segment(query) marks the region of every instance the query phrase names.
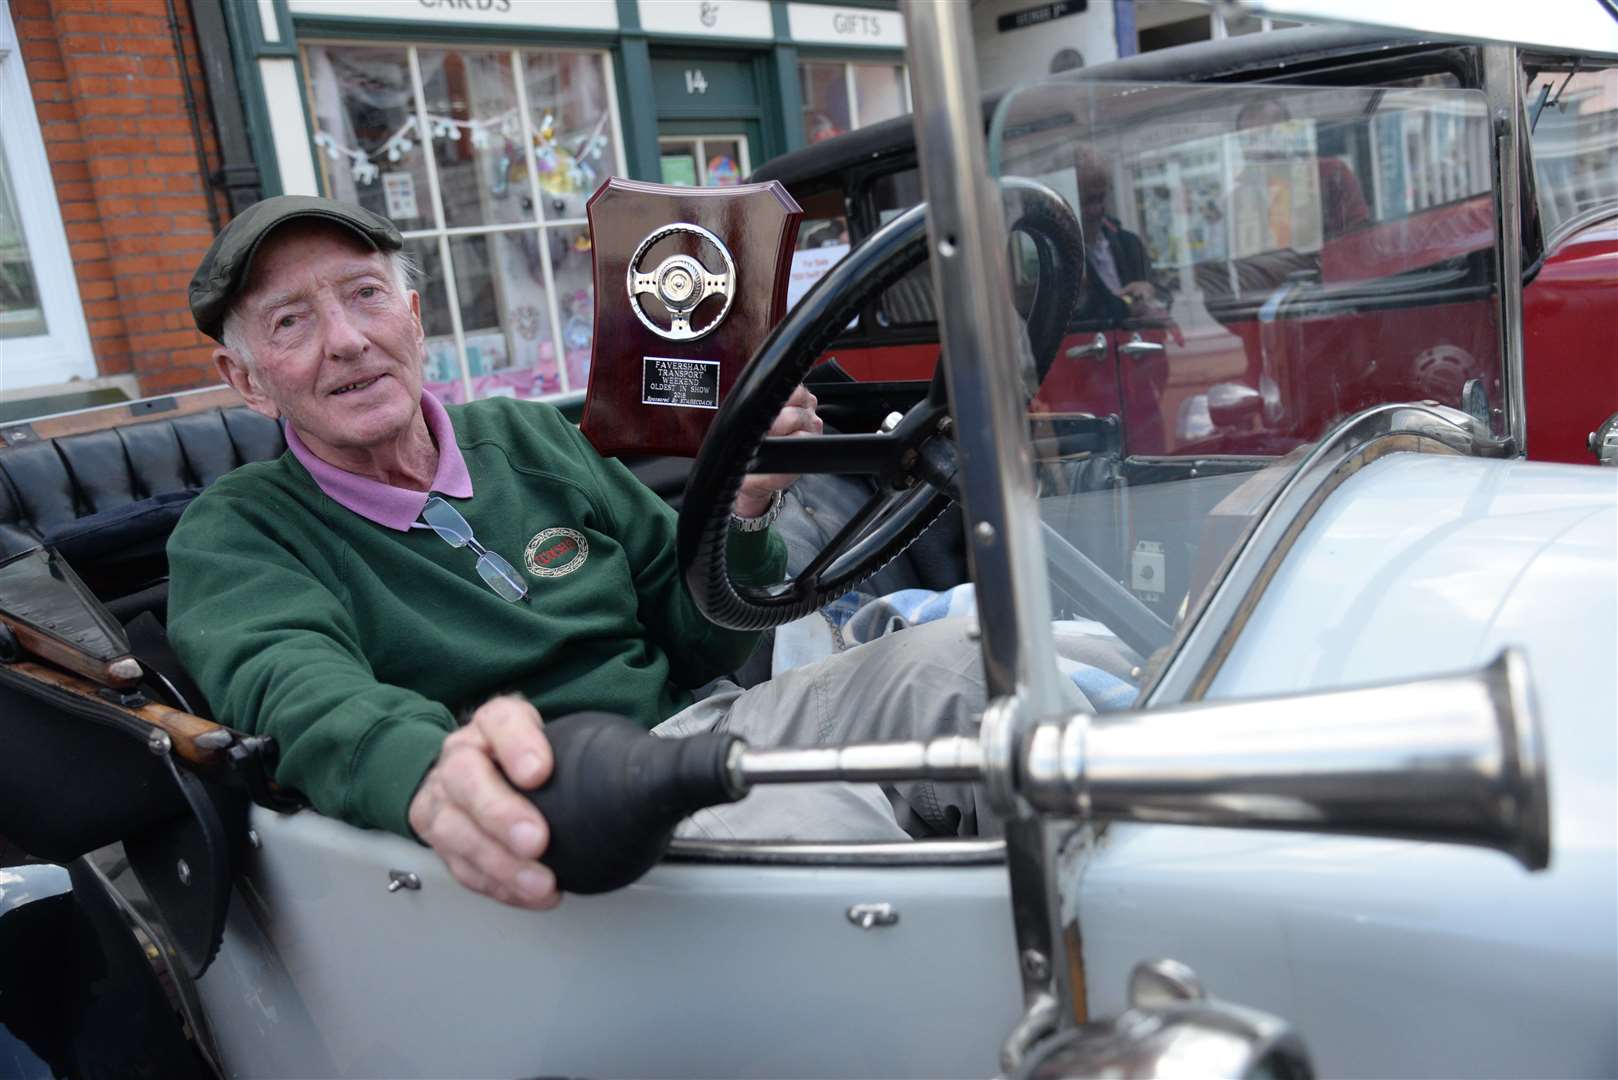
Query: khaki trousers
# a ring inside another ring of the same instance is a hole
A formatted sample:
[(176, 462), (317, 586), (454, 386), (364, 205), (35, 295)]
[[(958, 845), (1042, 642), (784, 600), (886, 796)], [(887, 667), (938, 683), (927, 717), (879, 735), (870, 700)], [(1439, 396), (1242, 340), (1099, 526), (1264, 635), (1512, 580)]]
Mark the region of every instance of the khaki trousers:
[[(803, 747), (861, 742), (923, 740), (945, 735), (975, 736), (985, 697), (979, 642), (968, 636), (968, 619), (948, 619), (902, 629), (745, 690), (727, 681), (716, 682), (708, 695), (654, 729), (659, 736), (684, 736), (706, 731), (729, 731), (755, 746)], [(681, 825), (676, 835), (690, 838), (806, 841), (901, 840), (931, 836), (999, 835), (999, 824), (980, 802), (980, 790), (969, 784), (922, 781), (892, 785), (829, 783), (760, 786), (738, 803), (703, 810)], [(1131, 659), (1112, 647), (1116, 639), (1090, 640), (1059, 648), (1063, 655), (1127, 672)], [(1082, 694), (1073, 687), (1074, 709), (1090, 709)]]

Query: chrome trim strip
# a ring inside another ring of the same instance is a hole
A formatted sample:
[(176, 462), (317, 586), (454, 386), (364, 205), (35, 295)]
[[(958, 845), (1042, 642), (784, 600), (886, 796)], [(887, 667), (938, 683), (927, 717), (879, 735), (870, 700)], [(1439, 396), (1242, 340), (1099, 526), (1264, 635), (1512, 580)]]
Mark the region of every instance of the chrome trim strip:
[(968, 552), (979, 593), (1005, 599), (979, 608), (987, 697), (1020, 696), (1025, 715), (1036, 717), (1061, 713), (1066, 705), (1050, 634), (1049, 591), (1040, 530), (1022, 373), (1034, 365), (1010, 292), (1009, 244), (1000, 186), (988, 173), (970, 13), (966, 5), (908, 0), (904, 10), (916, 103), (915, 124), (917, 153), (926, 204), (931, 273), (952, 415), (960, 449), (960, 497), (968, 529)]
[(1326, 435), (1305, 457), (1271, 497), (1241, 545), (1234, 549), (1195, 609), (1189, 613), (1166, 664), (1144, 685), (1137, 708), (1149, 708), (1200, 700), (1291, 545), (1326, 497), (1355, 471), (1384, 454), (1402, 450), (1484, 457), (1513, 456), (1511, 443), (1478, 430), (1478, 423), (1465, 412), (1435, 404), (1393, 404), (1374, 407), (1352, 416)]
[(1618, 219), (1618, 203), (1610, 203), (1590, 208), (1564, 220), (1545, 239), (1541, 260), (1548, 257), (1573, 235), (1591, 226), (1613, 219)]
[(1498, 197), (1496, 201), (1496, 270), (1501, 301), (1501, 351), (1505, 389), (1505, 432), (1518, 455), (1526, 455), (1526, 399), (1523, 353), (1523, 308), (1522, 191), (1524, 111), (1518, 49), (1512, 46), (1492, 45), (1483, 48), (1485, 90), (1494, 134), (1494, 176)]
[(1227, 454), (1209, 453), (1205, 454), (1181, 455), (1159, 454), (1147, 455), (1143, 454), (1129, 455), (1125, 460), (1128, 465), (1185, 467), (1196, 467), (1200, 465), (1223, 466), (1234, 469), (1266, 467), (1280, 459), (1274, 454)]
[(683, 862), (817, 866), (886, 867), (997, 865), (1004, 861), (1005, 845), (1001, 839), (925, 840), (907, 843), (873, 842), (790, 843), (675, 839), (665, 857), (666, 862)]

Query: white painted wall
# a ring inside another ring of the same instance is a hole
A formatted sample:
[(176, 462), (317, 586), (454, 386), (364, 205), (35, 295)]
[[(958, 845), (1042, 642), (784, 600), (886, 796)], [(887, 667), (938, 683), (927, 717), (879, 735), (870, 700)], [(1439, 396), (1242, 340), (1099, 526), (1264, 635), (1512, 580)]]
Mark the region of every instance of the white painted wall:
[(1048, 75), (1052, 58), (1065, 47), (1079, 50), (1087, 67), (1118, 58), (1112, 0), (1090, 0), (1086, 11), (1025, 28), (1002, 32), (997, 29), (998, 17), (1041, 6), (1049, 0), (977, 0), (971, 5), (981, 87), (986, 91)]

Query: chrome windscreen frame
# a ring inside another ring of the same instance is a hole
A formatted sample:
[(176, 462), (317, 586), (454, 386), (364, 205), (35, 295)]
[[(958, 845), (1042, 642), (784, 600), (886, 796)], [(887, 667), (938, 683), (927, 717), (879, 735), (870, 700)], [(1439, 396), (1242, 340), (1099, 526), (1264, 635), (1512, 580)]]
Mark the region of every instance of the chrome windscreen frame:
[[(974, 580), (996, 601), (981, 605), (979, 617), (990, 706), (984, 717), (986, 746), (1011, 746), (1042, 722), (1067, 711), (1048, 629), (1051, 616), (1021, 378), (1031, 363), (1010, 296), (1006, 230), (998, 189), (988, 175), (968, 13), (963, 6), (909, 1), (903, 7), (912, 58), (918, 161), (929, 210), (930, 259), (953, 414), (960, 434), (961, 492)], [(1516, 227), (1520, 186), (1507, 183), (1496, 221), (1498, 257), (1515, 271), (1501, 274), (1502, 293), (1509, 296), (1502, 330), (1507, 396), (1504, 440), (1462, 411), (1429, 404), (1378, 406), (1350, 418), (1307, 452), (1277, 487), (1242, 543), (1232, 552), (1142, 694), (1140, 708), (1199, 700), (1296, 536), (1334, 489), (1365, 464), (1394, 451), (1505, 457), (1520, 452), (1522, 425), (1520, 236)], [(1002, 1051), (1002, 1068), (1012, 1072), (1038, 1039), (1086, 1014), (1083, 981), (1069, 969), (1057, 869), (1060, 845), (1072, 826), (1037, 815), (1015, 791), (990, 794), (1007, 814), (1006, 839), (905, 844), (676, 842), (669, 858), (682, 861), (796, 865), (886, 866), (1007, 864), (1025, 1012)], [(1497, 113), (1495, 152), (1514, 162), (1520, 152), (1514, 112)]]
[[(968, 555), (980, 599), (978, 616), (989, 706), (982, 721), (989, 747), (1010, 748), (1035, 724), (1067, 710), (1050, 628), (1051, 608), (1023, 387), (1034, 363), (1010, 293), (1009, 237), (998, 183), (989, 175), (970, 9), (964, 4), (906, 0), (902, 6), (910, 63), (918, 166), (926, 202), (931, 274), (944, 364), (960, 459), (958, 478)], [(1058, 858), (1072, 825), (1040, 816), (1017, 795), (991, 787), (990, 798), (1005, 820), (1006, 856), (1025, 1012), (1001, 1048), (1001, 1068), (1013, 1073), (1035, 1042), (1083, 1012), (1083, 991), (1066, 956)]]
[(1526, 160), (1524, 141), (1524, 109), (1519, 51), (1513, 46), (1493, 45), (1483, 47), (1484, 78), (1492, 128), (1494, 185), (1497, 195), (1495, 206), (1495, 261), (1500, 300), (1500, 339), (1504, 389), (1504, 432), (1517, 456), (1526, 455), (1526, 398), (1523, 336), (1523, 181)]

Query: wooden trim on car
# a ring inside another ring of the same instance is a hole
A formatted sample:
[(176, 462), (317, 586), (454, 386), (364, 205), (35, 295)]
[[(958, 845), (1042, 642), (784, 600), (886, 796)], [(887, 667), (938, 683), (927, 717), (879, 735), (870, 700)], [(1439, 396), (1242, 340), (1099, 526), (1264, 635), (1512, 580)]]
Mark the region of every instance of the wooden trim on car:
[(121, 704), (100, 692), (101, 688), (83, 677), (32, 661), (20, 660), (5, 665), (8, 670), (35, 682), (83, 699), (100, 709), (117, 711), (126, 718), (148, 726), (167, 735), (176, 754), (190, 764), (206, 768), (222, 766), (226, 763), (225, 750), (237, 740), (237, 733), (221, 725), (164, 705), (148, 702), (137, 706)]
[(101, 686), (127, 688), (137, 685), (141, 677), (138, 663), (127, 654), (109, 660), (91, 655), (83, 649), (22, 619), (0, 610), (0, 627), (12, 635), (22, 650), (64, 668)]
[(32, 420), (0, 425), (0, 446), (24, 444), (30, 442), (173, 418), (183, 415), (239, 405), (243, 402), (234, 389), (223, 385), (125, 403), (57, 414)]

